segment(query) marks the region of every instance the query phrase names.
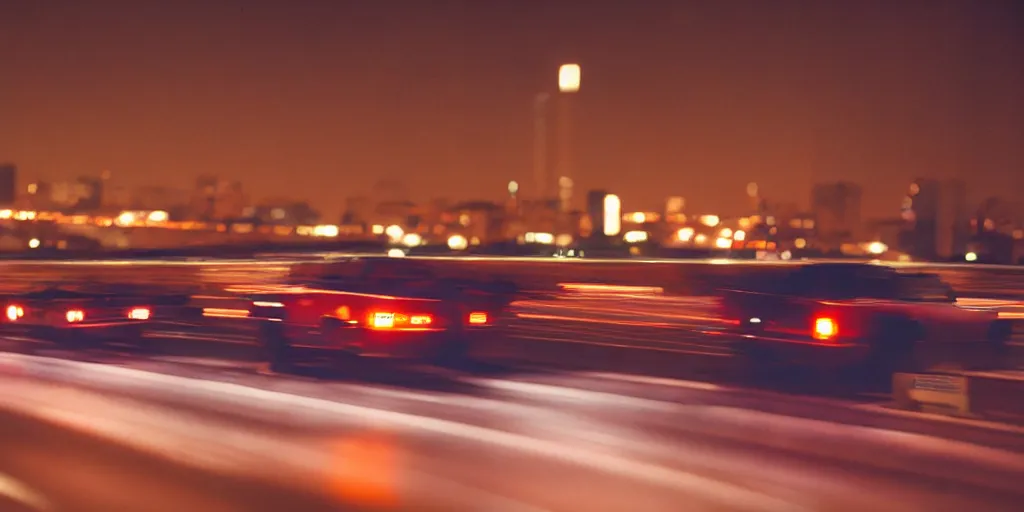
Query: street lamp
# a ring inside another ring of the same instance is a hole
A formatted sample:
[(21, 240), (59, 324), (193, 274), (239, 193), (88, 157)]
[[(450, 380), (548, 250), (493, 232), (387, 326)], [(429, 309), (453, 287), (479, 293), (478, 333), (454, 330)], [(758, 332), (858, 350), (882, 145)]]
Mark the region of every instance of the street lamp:
[(565, 64), (559, 67), (558, 81), (559, 91), (563, 93), (575, 93), (580, 89), (581, 79), (581, 67), (577, 64)]

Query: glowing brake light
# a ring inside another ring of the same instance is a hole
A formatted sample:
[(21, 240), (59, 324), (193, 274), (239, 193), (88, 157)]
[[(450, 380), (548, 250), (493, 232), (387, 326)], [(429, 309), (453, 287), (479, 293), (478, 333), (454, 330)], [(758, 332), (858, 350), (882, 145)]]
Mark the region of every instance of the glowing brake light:
[(433, 317), (429, 315), (408, 315), (390, 312), (375, 312), (370, 315), (369, 323), (373, 329), (420, 328), (428, 326), (433, 323)]
[(21, 306), (15, 305), (9, 305), (6, 309), (6, 318), (11, 321), (16, 321), (24, 316), (24, 310)]
[(393, 328), (395, 324), (395, 313), (390, 313), (379, 312), (372, 315), (372, 326), (375, 328), (382, 329)]
[(471, 312), (468, 319), (469, 324), (476, 325), (480, 325), (488, 323), (488, 317), (487, 313), (483, 312)]
[(84, 311), (80, 310), (67, 310), (65, 317), (67, 322), (72, 323), (79, 322), (83, 321), (85, 316)]
[(415, 315), (410, 318), (410, 323), (413, 325), (417, 325), (421, 326), (426, 325), (430, 325), (432, 322), (432, 318), (428, 315)]
[(838, 327), (836, 323), (833, 319), (825, 317), (819, 317), (814, 320), (813, 336), (815, 339), (822, 340), (829, 340), (838, 335)]
[(130, 310), (128, 314), (128, 318), (134, 320), (147, 320), (151, 317), (151, 312), (149, 308), (142, 307), (138, 307)]

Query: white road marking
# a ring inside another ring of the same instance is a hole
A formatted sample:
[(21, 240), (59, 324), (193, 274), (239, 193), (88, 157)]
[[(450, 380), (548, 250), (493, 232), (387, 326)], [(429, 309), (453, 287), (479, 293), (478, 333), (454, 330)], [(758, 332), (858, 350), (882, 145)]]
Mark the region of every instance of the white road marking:
[(46, 498), (39, 493), (13, 477), (0, 472), (0, 497), (4, 497), (21, 505), (40, 512), (45, 512), (51, 510), (52, 506)]
[(4, 353), (0, 358), (23, 368), (32, 367), (55, 380), (85, 380), (95, 384), (95, 380), (107, 378), (108, 383), (124, 391), (131, 386), (162, 394), (177, 392), (191, 392), (190, 397), (195, 400), (200, 396), (209, 401), (219, 398), (240, 399), (252, 407), (272, 407), (281, 412), (302, 409), (324, 413), (454, 437), (524, 452), (599, 471), (705, 497), (727, 506), (768, 511), (795, 512), (805, 509), (796, 504), (737, 485), (692, 473), (612, 455), (577, 449), (564, 444), (452, 421), (258, 389), (235, 384), (200, 380), (147, 372), (125, 368)]

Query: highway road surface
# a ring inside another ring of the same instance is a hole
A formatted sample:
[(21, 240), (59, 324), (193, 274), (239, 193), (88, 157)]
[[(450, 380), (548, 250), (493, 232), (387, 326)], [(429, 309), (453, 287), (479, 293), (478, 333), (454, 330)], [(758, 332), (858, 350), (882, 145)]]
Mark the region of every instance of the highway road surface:
[(69, 429), (21, 415), (5, 412), (0, 414), (0, 511), (17, 511), (161, 511), (296, 510), (337, 510), (333, 503), (321, 497), (275, 486), (186, 468), (160, 457), (155, 457)]
[(264, 374), (254, 365), (222, 360), (165, 357), (141, 358), (105, 353), (75, 356), (55, 352), (35, 355), (0, 353), (0, 469), (0, 510), (205, 511), (289, 510), (672, 511), (1016, 511), (1024, 498), (1024, 432), (1005, 426), (958, 423), (885, 411), (872, 402), (802, 398), (682, 381), (577, 373), (472, 375), (385, 366), (370, 367), (343, 380), (326, 375), (283, 376)]

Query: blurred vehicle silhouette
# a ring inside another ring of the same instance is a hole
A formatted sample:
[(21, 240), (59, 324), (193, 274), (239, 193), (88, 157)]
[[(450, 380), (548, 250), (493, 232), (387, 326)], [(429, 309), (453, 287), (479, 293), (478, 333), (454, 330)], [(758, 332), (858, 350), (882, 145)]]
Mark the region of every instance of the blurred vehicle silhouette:
[(516, 293), (515, 286), (504, 282), (484, 282), (465, 279), (438, 278), (425, 263), (399, 258), (350, 258), (326, 263), (309, 263), (297, 266), (291, 277), (291, 286), (252, 297), (250, 316), (260, 322), (259, 341), (266, 349), (268, 361), (273, 371), (288, 372), (304, 361), (325, 357), (337, 360), (355, 356), (418, 360), (444, 365), (457, 365), (464, 362), (469, 345), (479, 336), (500, 336), (504, 312)]

